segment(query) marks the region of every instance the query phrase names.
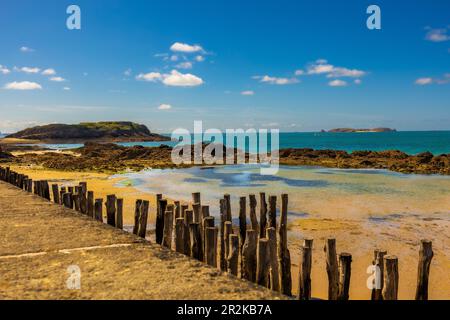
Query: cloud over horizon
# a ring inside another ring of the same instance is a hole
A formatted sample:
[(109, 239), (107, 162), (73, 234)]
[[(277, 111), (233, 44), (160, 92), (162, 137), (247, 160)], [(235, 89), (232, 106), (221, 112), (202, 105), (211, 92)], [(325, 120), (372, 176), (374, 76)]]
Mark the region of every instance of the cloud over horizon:
[(35, 82), (31, 82), (27, 81), (18, 82), (14, 81), (14, 82), (7, 83), (4, 87), (4, 89), (9, 90), (38, 90), (42, 89), (42, 86), (39, 84)]

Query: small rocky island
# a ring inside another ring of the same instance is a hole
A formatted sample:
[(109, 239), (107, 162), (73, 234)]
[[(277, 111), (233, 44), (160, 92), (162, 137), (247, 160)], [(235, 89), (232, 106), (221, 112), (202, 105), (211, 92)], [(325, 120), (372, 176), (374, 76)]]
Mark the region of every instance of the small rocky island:
[(345, 133), (364, 132), (396, 132), (396, 129), (386, 128), (381, 128), (365, 129), (345, 128), (335, 128), (337, 129), (332, 129), (327, 132), (336, 133)]
[(45, 143), (67, 143), (102, 142), (120, 142), (155, 141), (170, 141), (170, 137), (165, 136), (153, 133), (144, 125), (131, 122), (117, 122), (111, 121), (109, 122), (88, 122), (77, 124), (51, 124), (29, 128), (7, 136), (6, 139), (20, 139), (37, 141)]

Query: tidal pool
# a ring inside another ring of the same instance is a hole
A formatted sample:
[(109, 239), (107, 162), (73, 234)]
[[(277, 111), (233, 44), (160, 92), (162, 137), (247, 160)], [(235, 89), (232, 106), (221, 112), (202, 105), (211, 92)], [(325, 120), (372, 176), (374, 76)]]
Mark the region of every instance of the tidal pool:
[(202, 195), (202, 202), (210, 205), (213, 214), (218, 215), (219, 200), (227, 193), (231, 195), (233, 215), (238, 215), (238, 197), (253, 194), (264, 192), (268, 195), (280, 195), (286, 192), (289, 196), (289, 208), (290, 218), (306, 216), (325, 218), (357, 218), (383, 221), (383, 217), (422, 216), (427, 217), (432, 216), (450, 220), (450, 177), (434, 175), (408, 175), (382, 170), (333, 169), (329, 168), (313, 167), (281, 166), (277, 176), (261, 176), (259, 167), (248, 165), (233, 165), (235, 166), (197, 167), (182, 169), (162, 169), (146, 170), (136, 173), (130, 173), (113, 176), (123, 178), (119, 185), (131, 185), (143, 192), (155, 194), (160, 193), (169, 198), (187, 202), (191, 200), (191, 193), (200, 191)]

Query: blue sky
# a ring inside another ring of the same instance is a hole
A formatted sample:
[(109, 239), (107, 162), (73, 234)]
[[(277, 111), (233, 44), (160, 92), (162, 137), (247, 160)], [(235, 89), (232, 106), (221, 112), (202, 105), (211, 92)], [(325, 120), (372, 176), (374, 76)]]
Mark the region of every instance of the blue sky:
[[(402, 130), (450, 130), (450, 1), (440, 1), (261, 1), (175, 1), (62, 1), (3, 0), (0, 5), (0, 131), (9, 132), (33, 125), (58, 122), (71, 123), (105, 120), (129, 120), (147, 124), (152, 131), (167, 132), (179, 127), (192, 129), (194, 120), (203, 120), (206, 128), (278, 128), (282, 131), (313, 131), (338, 127), (392, 127)], [(66, 9), (71, 3), (81, 7), (82, 30), (67, 30), (66, 25)], [(368, 30), (366, 26), (366, 7), (376, 3), (381, 9), (382, 30)]]

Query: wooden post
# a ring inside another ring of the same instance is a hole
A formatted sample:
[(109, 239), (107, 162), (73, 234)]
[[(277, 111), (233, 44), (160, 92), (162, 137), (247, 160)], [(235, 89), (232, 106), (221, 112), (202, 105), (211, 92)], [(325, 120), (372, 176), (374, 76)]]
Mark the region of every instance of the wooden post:
[(262, 238), (259, 241), (257, 252), (257, 283), (262, 286), (269, 287), (269, 270), (270, 266), (269, 255), (269, 244), (268, 239)]
[(203, 246), (201, 238), (201, 234), (200, 223), (191, 223), (189, 226), (190, 230), (189, 235), (190, 233), (190, 255), (191, 257), (200, 261), (203, 261)]
[(338, 300), (339, 288), (339, 270), (336, 249), (336, 239), (327, 239), (324, 249), (326, 256), (326, 269), (328, 277), (328, 300)]
[(107, 224), (114, 227), (116, 226), (116, 196), (114, 195), (107, 195), (106, 207), (107, 219)]
[(255, 230), (259, 235), (259, 226), (256, 214), (256, 208), (257, 204), (256, 197), (254, 194), (250, 194), (252, 195), (249, 195), (250, 216), (251, 226), (252, 224), (252, 229)]
[(137, 199), (135, 203), (135, 210), (134, 221), (133, 234), (138, 235), (139, 231), (139, 227), (141, 210), (142, 202), (144, 200), (138, 199)]
[(156, 243), (162, 245), (164, 226), (164, 214), (166, 210), (167, 204), (167, 200), (163, 199), (160, 199), (157, 203), (157, 204), (159, 208), (157, 211), (156, 221), (155, 226), (155, 239)]
[(270, 196), (269, 199), (269, 204), (270, 208), (269, 213), (269, 219), (268, 223), (269, 227), (274, 227), (275, 229), (277, 228), (276, 217), (276, 210), (277, 197), (275, 196)]
[(246, 226), (246, 197), (240, 197), (240, 201), (239, 220), (239, 230), (241, 244), (240, 242), (241, 251), (244, 243), (245, 242), (246, 232), (247, 227)]
[(184, 219), (182, 218), (178, 218), (176, 219), (175, 230), (175, 251), (184, 254), (184, 237), (183, 239), (184, 231)]
[(218, 228), (216, 227), (210, 228), (212, 227), (207, 227), (206, 230), (206, 235), (205, 239), (206, 245), (206, 253), (205, 251), (206, 259), (206, 263), (211, 266), (213, 267), (217, 267), (217, 242)]
[(382, 251), (377, 249), (374, 252), (374, 256), (373, 265), (379, 269), (375, 271), (375, 280), (374, 287), (372, 290), (371, 299), (374, 300), (383, 300), (382, 293), (383, 288), (384, 284), (384, 257), (387, 253), (386, 251)]
[(219, 228), (220, 233), (219, 237), (220, 243), (219, 249), (220, 265), (220, 270), (225, 271), (227, 270), (226, 252), (225, 245), (226, 247), (225, 237), (225, 233), (226, 211), (226, 206), (225, 201), (224, 199), (220, 199), (220, 230)]
[(210, 216), (203, 219), (203, 228), (204, 228), (202, 232), (203, 232), (204, 236), (203, 238), (204, 240), (203, 245), (204, 243), (204, 260), (206, 263), (206, 228), (213, 228), (215, 225), (215, 218), (211, 216)]
[(201, 220), (201, 205), (199, 203), (195, 203), (192, 205), (193, 211), (193, 222), (199, 223)]
[(277, 245), (277, 241), (276, 232), (275, 228), (266, 228), (266, 237), (269, 242), (269, 250), (270, 272), (270, 289), (274, 291), (279, 291), (280, 289), (279, 267), (278, 266)]
[(94, 207), (95, 215), (95, 219), (98, 221), (103, 222), (103, 199), (96, 199), (95, 202)]
[(52, 184), (53, 201), (53, 202), (58, 204), (60, 203), (59, 196), (59, 189), (57, 184)]
[(384, 268), (385, 272), (385, 281), (383, 291), (383, 300), (397, 300), (399, 276), (398, 271), (398, 258), (393, 255), (388, 255), (384, 257), (385, 264)]
[(194, 192), (196, 193), (192, 193), (192, 199), (194, 204), (199, 204), (201, 207), (201, 196), (200, 192)]
[(189, 208), (189, 206), (187, 205), (181, 205), (181, 217), (183, 217), (184, 219), (185, 215), (186, 210), (190, 209)]
[(225, 194), (224, 196), (226, 211), (226, 220), (228, 221), (232, 221), (231, 204), (231, 196), (229, 194)]
[(417, 286), (415, 300), (428, 300), (428, 287), (430, 267), (432, 259), (434, 254), (432, 248), (432, 242), (429, 240), (421, 240), (420, 246), (419, 259), (418, 269)]
[[(287, 245), (287, 225), (288, 203), (288, 195), (284, 193), (281, 197), (282, 201), (282, 205), (280, 219), (279, 235), (278, 250), (278, 258), (280, 278), (280, 292), (291, 297), (292, 291), (291, 263), (290, 252)], [(274, 202), (272, 198), (271, 203)], [(271, 225), (270, 221), (268, 225)]]
[(80, 212), (80, 195), (78, 193), (74, 193), (72, 196), (74, 204), (74, 207), (75, 211)]
[(229, 239), (231, 234), (233, 234), (233, 229), (232, 222), (228, 221), (226, 221), (224, 225), (224, 239), (225, 253), (225, 257), (227, 265), (227, 269), (228, 267), (228, 259), (230, 251), (230, 249), (229, 245), (230, 241)]
[(348, 300), (349, 298), (349, 292), (351, 273), (351, 266), (352, 258), (351, 254), (347, 253), (341, 253), (339, 256), (339, 267), (340, 271), (339, 288), (338, 300)]
[(67, 208), (68, 208), (72, 209), (71, 204), (71, 194), (69, 193), (64, 193), (63, 196), (63, 205)]
[(184, 251), (185, 255), (191, 256), (190, 255), (191, 249), (190, 238), (191, 240), (189, 225), (194, 222), (194, 215), (192, 210), (187, 210), (185, 211), (184, 222), (184, 236), (183, 234), (185, 249)]
[(175, 222), (178, 217), (179, 219), (181, 216), (181, 208), (180, 201), (174, 201), (175, 215), (174, 219), (176, 219), (174, 220)]
[(312, 256), (312, 244), (313, 240), (309, 239), (305, 239), (304, 245), (301, 247), (299, 267), (299, 289), (298, 300), (311, 300), (311, 278)]
[(141, 205), (140, 212), (139, 227), (138, 236), (145, 239), (146, 238), (147, 222), (148, 215), (149, 209), (149, 201), (144, 200)]
[(232, 234), (230, 234), (228, 247), (229, 245), (229, 253), (227, 259), (227, 271), (233, 275), (236, 276), (238, 275), (238, 269), (239, 247), (239, 239), (238, 235)]
[(116, 226), (117, 228), (122, 230), (123, 228), (123, 199), (117, 199), (117, 203), (116, 201), (117, 207), (116, 222)]
[(164, 214), (164, 223), (163, 238), (162, 245), (167, 248), (171, 249), (172, 245), (173, 222), (174, 213), (174, 209), (173, 205), (169, 205), (166, 210)]
[[(28, 179), (28, 182), (27, 191), (31, 193), (32, 191), (33, 180), (32, 179)], [(62, 199), (61, 200), (62, 202)]]
[(257, 251), (257, 232), (254, 230), (248, 229), (250, 230), (246, 230), (246, 239), (244, 244), (242, 248), (242, 269), (241, 276), (242, 278), (252, 282), (256, 282), (257, 256), (256, 257)]
[(87, 212), (88, 216), (92, 217), (93, 219), (94, 215), (94, 192), (92, 191), (88, 191), (87, 198)]
[(60, 204), (63, 205), (64, 205), (63, 200), (63, 196), (65, 192), (66, 194), (66, 187), (62, 186), (60, 190)]

